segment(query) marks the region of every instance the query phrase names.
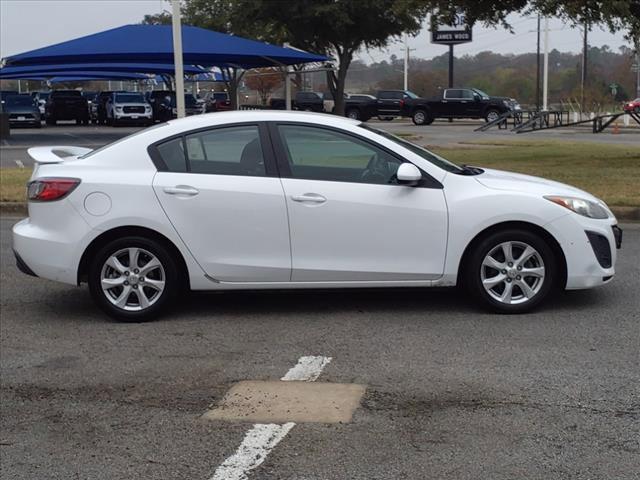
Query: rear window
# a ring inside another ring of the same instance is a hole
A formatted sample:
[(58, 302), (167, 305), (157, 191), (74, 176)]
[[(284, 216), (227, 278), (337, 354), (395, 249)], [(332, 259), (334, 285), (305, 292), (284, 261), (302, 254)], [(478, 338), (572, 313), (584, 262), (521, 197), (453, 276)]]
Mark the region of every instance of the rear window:
[(384, 99), (402, 99), (403, 97), (403, 92), (397, 91), (383, 91), (379, 92), (378, 97)]
[(56, 91), (52, 92), (51, 96), (55, 98), (58, 97), (82, 97), (82, 95), (80, 91), (72, 90), (58, 90), (60, 91)]

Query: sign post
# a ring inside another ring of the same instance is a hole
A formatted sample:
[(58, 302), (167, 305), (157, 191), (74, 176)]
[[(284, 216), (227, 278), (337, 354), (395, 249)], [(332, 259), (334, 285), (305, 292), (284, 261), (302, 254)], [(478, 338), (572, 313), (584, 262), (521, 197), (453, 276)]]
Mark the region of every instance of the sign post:
[(454, 86), (454, 45), (471, 42), (472, 40), (472, 30), (466, 21), (466, 17), (464, 12), (459, 11), (455, 16), (451, 24), (447, 25), (438, 25), (431, 29), (431, 42), (434, 44), (449, 45), (449, 76), (448, 87), (451, 88)]

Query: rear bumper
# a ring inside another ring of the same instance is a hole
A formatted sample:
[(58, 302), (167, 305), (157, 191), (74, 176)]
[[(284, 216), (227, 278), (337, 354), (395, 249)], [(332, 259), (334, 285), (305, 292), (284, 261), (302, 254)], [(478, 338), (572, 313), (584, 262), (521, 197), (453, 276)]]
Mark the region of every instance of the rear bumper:
[(22, 259), (18, 253), (14, 250), (14, 254), (16, 261), (16, 265), (19, 270), (23, 273), (27, 275), (37, 277), (37, 276), (28, 266)]
[[(85, 249), (91, 237), (92, 230), (89, 226), (67, 203), (66, 209), (62, 200), (59, 205), (30, 205), (29, 209), (34, 211), (37, 222), (28, 217), (14, 225), (12, 233), (13, 247), (19, 269), (26, 274), (74, 285), (78, 284), (77, 270), (81, 256)], [(60, 210), (64, 210), (66, 217), (60, 217)], [(37, 213), (38, 208), (43, 211)], [(48, 218), (43, 216), (49, 214)]]

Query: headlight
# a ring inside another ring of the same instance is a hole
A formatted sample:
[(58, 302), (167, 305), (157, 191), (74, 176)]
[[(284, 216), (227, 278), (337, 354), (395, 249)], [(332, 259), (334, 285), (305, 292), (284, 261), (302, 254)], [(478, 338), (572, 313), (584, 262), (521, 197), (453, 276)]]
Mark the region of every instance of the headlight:
[(572, 197), (556, 196), (545, 196), (544, 198), (568, 209), (578, 214), (589, 218), (598, 219), (604, 219), (609, 218), (608, 210), (600, 204), (584, 199)]

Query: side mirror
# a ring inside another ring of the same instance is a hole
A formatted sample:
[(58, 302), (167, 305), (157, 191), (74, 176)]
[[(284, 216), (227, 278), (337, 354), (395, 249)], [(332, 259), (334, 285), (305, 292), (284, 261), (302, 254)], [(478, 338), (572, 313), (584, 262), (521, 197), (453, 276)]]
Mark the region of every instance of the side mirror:
[(404, 185), (411, 186), (415, 186), (419, 183), (422, 178), (422, 175), (420, 171), (416, 166), (411, 163), (402, 163), (399, 167), (396, 174), (397, 180), (399, 184)]

